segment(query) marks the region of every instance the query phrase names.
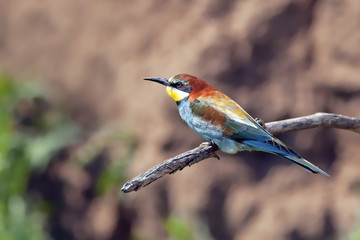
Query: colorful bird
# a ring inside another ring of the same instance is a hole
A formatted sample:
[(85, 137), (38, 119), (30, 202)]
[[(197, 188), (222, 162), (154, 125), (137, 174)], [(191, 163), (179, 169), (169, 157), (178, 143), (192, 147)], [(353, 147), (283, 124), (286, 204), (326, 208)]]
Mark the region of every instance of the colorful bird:
[(311, 173), (321, 173), (329, 177), (327, 173), (303, 158), (297, 153), (289, 148), (282, 142), (273, 136), (257, 122), (244, 110), (234, 101), (218, 90), (209, 85), (204, 81), (194, 76), (187, 74), (179, 74), (168, 79), (164, 78), (145, 78), (145, 80), (157, 82), (166, 86), (166, 90), (169, 96), (173, 98), (177, 104), (180, 116), (192, 129), (205, 139), (218, 146), (220, 150), (226, 153), (234, 154), (240, 151), (257, 151), (266, 152), (281, 156), (304, 168)]

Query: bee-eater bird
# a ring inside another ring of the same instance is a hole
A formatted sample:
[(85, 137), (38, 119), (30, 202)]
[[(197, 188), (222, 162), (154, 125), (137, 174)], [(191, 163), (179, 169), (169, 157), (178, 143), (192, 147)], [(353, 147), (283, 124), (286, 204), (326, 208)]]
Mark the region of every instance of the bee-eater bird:
[(321, 173), (329, 177), (327, 173), (303, 158), (297, 153), (289, 148), (282, 142), (273, 136), (257, 122), (234, 101), (218, 90), (209, 85), (204, 81), (194, 76), (187, 74), (179, 74), (168, 79), (164, 78), (144, 78), (147, 80), (156, 82), (166, 86), (166, 90), (169, 96), (174, 99), (177, 104), (180, 116), (192, 129), (205, 139), (213, 143), (222, 151), (226, 153), (234, 154), (240, 151), (258, 151), (265, 152), (281, 156), (304, 168), (311, 173)]

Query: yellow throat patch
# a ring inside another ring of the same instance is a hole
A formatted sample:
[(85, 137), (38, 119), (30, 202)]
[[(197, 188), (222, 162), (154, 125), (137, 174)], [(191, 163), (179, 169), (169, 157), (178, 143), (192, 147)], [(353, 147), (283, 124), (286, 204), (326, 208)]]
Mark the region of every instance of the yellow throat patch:
[(177, 102), (178, 102), (189, 96), (189, 93), (185, 92), (169, 86), (166, 87), (167, 94)]

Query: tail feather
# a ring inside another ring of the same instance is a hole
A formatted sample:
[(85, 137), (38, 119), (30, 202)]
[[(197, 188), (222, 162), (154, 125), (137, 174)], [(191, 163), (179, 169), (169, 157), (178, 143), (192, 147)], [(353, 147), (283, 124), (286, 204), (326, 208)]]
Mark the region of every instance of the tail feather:
[(275, 138), (272, 139), (267, 141), (263, 141), (245, 140), (241, 143), (248, 146), (248, 149), (244, 149), (247, 150), (252, 150), (266, 152), (274, 154), (285, 158), (302, 167), (306, 170), (312, 173), (320, 173), (326, 176), (330, 177), (330, 175), (325, 172), (318, 167), (301, 157), (299, 154), (292, 150), (286, 147), (286, 145), (284, 144), (279, 140)]
[(280, 155), (286, 158), (296, 164), (302, 167), (308, 171), (315, 174), (320, 173), (328, 177), (330, 177), (330, 175), (326, 173), (326, 172), (322, 170), (318, 167), (301, 157), (294, 157), (292, 156)]

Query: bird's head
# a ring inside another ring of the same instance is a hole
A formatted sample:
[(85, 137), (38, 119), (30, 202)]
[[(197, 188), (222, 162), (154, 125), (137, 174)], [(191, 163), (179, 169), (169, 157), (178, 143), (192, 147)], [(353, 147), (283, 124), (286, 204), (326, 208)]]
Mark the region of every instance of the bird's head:
[(178, 74), (168, 79), (164, 78), (146, 78), (143, 80), (147, 80), (157, 82), (166, 86), (167, 93), (171, 97), (178, 103), (185, 99), (191, 98), (189, 99), (192, 100), (197, 97), (212, 90), (215, 90), (204, 81), (194, 76), (187, 74)]

